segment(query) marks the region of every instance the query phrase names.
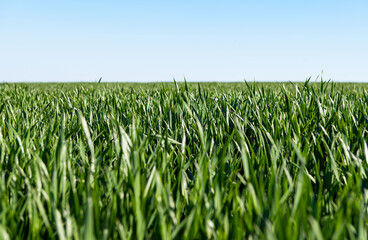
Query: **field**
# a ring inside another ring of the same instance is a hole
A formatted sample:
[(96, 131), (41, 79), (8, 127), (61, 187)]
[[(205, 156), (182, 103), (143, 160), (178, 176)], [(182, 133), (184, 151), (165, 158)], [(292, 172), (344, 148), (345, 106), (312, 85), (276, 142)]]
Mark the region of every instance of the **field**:
[(368, 213), (368, 84), (312, 82), (301, 83), (177, 83), (123, 84), (111, 83), (0, 84), (0, 239), (233, 239), (367, 239)]

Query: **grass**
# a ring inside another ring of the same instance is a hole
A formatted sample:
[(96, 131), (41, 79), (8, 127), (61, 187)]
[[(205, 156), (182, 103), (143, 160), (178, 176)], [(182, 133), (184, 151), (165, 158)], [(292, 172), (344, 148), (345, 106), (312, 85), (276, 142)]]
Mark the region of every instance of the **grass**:
[(106, 84), (1, 84), (0, 90), (0, 239), (204, 239), (307, 239), (367, 239), (368, 174), (368, 96), (366, 84), (307, 83), (237, 83), (227, 84), (205, 83)]

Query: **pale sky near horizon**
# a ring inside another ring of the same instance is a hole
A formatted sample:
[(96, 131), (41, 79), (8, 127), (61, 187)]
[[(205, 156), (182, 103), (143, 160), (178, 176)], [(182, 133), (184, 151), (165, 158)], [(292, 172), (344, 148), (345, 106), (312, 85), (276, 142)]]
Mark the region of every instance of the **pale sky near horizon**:
[(102, 77), (104, 81), (164, 81), (181, 80), (185, 77), (190, 81), (268, 81), (302, 81), (310, 76), (315, 77), (323, 71), (323, 78), (338, 81), (368, 81), (368, 1), (343, 1), (339, 0), (315, 1), (272, 1), (268, 0), (252, 1), (119, 1), (74, 0), (52, 1), (40, 0), (34, 1), (0, 0), (0, 82), (51, 81), (95, 81)]

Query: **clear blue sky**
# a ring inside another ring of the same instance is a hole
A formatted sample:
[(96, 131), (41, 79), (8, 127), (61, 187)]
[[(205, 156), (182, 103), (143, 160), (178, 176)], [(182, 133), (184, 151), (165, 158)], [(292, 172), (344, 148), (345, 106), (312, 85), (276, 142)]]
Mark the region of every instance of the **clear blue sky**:
[(106, 81), (170, 81), (174, 78), (181, 81), (184, 76), (191, 81), (242, 81), (243, 79), (260, 81), (271, 80), (303, 80), (309, 76), (315, 77), (323, 71), (323, 78), (338, 81), (368, 81), (368, 1), (343, 1), (339, 0), (315, 1), (233, 1), (198, 1), (114, 1), (74, 0), (36, 1), (0, 0), (0, 81), (96, 81), (100, 76)]

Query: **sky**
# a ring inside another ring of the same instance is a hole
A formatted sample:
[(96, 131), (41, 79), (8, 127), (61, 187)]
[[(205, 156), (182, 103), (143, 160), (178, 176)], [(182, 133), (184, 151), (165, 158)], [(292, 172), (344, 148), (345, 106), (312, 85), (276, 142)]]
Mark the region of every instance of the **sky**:
[(0, 82), (28, 82), (97, 81), (101, 76), (104, 81), (138, 82), (183, 80), (194, 81), (284, 81), (303, 81), (309, 77), (316, 78), (322, 74), (323, 79), (337, 81), (368, 81), (368, 1), (314, 0), (304, 1), (268, 1), (264, 0), (254, 1), (214, 0), (158, 1), (70, 0), (0, 0)]

